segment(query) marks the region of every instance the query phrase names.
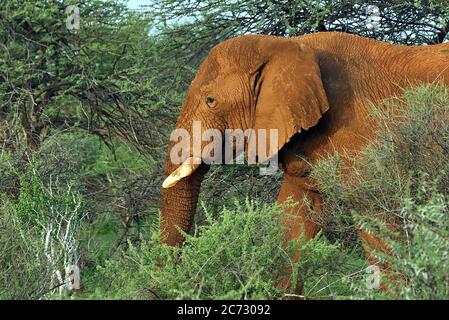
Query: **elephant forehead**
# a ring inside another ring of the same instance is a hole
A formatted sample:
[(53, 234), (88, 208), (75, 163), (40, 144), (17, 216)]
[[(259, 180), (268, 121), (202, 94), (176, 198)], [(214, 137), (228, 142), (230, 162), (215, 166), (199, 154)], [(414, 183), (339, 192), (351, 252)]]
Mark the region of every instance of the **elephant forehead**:
[(232, 74), (239, 74), (251, 72), (265, 59), (259, 48), (255, 39), (248, 37), (240, 37), (227, 40), (219, 44), (212, 49), (201, 65), (195, 79), (196, 84), (201, 86), (209, 84), (221, 76)]
[(221, 68), (219, 63), (216, 57), (215, 56), (210, 54), (206, 59), (201, 65), (198, 72), (197, 76), (195, 80), (199, 80), (202, 84), (206, 84), (216, 79), (220, 73), (221, 72)]
[(232, 78), (245, 72), (242, 67), (240, 67), (234, 62), (230, 59), (226, 59), (225, 57), (212, 57), (207, 58), (201, 66), (194, 81), (196, 85), (203, 88), (209, 86), (215, 86), (217, 81), (221, 79), (220, 81), (224, 79)]
[(224, 68), (234, 69), (243, 72), (250, 71), (263, 59), (263, 55), (259, 47), (257, 40), (249, 37), (239, 37), (227, 40), (218, 45), (211, 50), (210, 56), (214, 57), (219, 64)]

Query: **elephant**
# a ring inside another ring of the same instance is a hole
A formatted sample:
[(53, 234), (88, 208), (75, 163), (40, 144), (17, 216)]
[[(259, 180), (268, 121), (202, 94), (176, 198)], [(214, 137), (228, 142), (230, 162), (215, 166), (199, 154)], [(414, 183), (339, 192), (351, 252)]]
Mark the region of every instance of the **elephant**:
[[(296, 206), (286, 208), (283, 223), (286, 241), (293, 239), (310, 239), (316, 236), (321, 227), (312, 220), (304, 202), (318, 215), (323, 202), (320, 192), (309, 176), (311, 165), (335, 152), (354, 154), (356, 159), (365, 146), (376, 137), (376, 129), (379, 124), (370, 114), (373, 105), (380, 106), (387, 99), (399, 96), (407, 86), (442, 81), (449, 86), (449, 43), (424, 46), (401, 46), (341, 32), (321, 32), (295, 37), (280, 37), (264, 35), (242, 35), (223, 41), (214, 47), (202, 63), (188, 90), (187, 95), (175, 127), (191, 134), (193, 121), (201, 121), (204, 130), (215, 127), (222, 133), (227, 129), (277, 129), (277, 146), (270, 155), (277, 154), (279, 167), (283, 172), (283, 181), (279, 191), (277, 202), (282, 204), (290, 197), (296, 202)], [(192, 225), (202, 180), (210, 166), (203, 160), (193, 156), (190, 148), (185, 154), (180, 164), (171, 162), (170, 152), (175, 144), (174, 140), (169, 144), (165, 167), (165, 179), (162, 191), (162, 202), (160, 214), (160, 242), (173, 246), (180, 246), (185, 240), (181, 231), (188, 232)], [(373, 249), (386, 250), (382, 239), (373, 234), (358, 230), (369, 261), (373, 258), (371, 254)], [(299, 249), (294, 259), (300, 259)], [(201, 142), (200, 147), (204, 149), (205, 143)]]

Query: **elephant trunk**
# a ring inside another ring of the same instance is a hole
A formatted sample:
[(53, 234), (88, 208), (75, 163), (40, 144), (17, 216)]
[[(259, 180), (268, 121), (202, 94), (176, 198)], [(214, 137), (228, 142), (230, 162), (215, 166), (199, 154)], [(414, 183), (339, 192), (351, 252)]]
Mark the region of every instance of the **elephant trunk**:
[[(165, 179), (162, 191), (162, 203), (160, 217), (160, 238), (161, 242), (172, 246), (182, 245), (185, 239), (181, 231), (188, 233), (191, 228), (193, 221), (202, 180), (209, 169), (209, 165), (201, 163), (201, 159), (195, 158), (191, 156), (185, 160), (183, 164), (174, 164), (170, 156), (170, 152), (176, 142), (171, 142), (168, 148), (165, 164)], [(181, 117), (178, 121), (177, 128), (184, 128), (191, 134), (191, 121), (186, 120)]]
[[(187, 233), (191, 228), (196, 208), (199, 193), (202, 180), (209, 166), (202, 164), (192, 175), (181, 180), (174, 186), (168, 189), (164, 188), (162, 194), (162, 204), (160, 222), (161, 242), (173, 246), (182, 245), (184, 238), (180, 230)], [(166, 168), (166, 177), (172, 172), (171, 167), (168, 171)]]

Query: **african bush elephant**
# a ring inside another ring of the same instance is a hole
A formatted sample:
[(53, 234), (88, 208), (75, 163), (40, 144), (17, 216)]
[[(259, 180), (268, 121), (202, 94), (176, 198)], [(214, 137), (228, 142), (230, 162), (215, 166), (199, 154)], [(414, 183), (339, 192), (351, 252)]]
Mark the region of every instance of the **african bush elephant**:
[[(402, 94), (404, 87), (419, 83), (426, 83), (442, 80), (449, 86), (449, 44), (415, 47), (399, 46), (344, 33), (326, 32), (290, 38), (255, 35), (244, 35), (225, 41), (213, 48), (201, 66), (189, 89), (185, 102), (177, 122), (177, 128), (183, 128), (191, 134), (193, 121), (202, 121), (202, 129), (217, 128), (223, 133), (226, 128), (255, 129), (278, 129), (278, 164), (284, 173), (284, 180), (279, 192), (278, 202), (282, 203), (290, 196), (300, 204), (287, 210), (284, 220), (286, 239), (295, 239), (303, 232), (306, 239), (314, 238), (320, 227), (308, 218), (306, 206), (301, 205), (306, 197), (316, 213), (320, 211), (321, 197), (308, 176), (310, 164), (336, 151), (357, 153), (370, 141), (375, 138), (376, 122), (370, 115), (372, 104), (381, 106), (381, 100)], [(204, 161), (195, 163), (191, 151), (184, 155), (185, 162), (181, 165), (172, 163), (170, 153), (173, 141), (170, 146), (165, 166), (166, 173), (161, 211), (161, 240), (170, 245), (181, 245), (184, 239), (176, 226), (185, 231), (191, 227), (202, 180), (209, 167)], [(381, 240), (374, 235), (359, 231), (368, 255), (371, 248), (383, 247)]]

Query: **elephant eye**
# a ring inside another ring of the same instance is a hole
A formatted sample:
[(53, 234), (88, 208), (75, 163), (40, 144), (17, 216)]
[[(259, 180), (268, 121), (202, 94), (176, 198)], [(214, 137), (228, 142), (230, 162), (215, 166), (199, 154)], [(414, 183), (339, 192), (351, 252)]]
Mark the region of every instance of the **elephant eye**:
[(209, 96), (206, 97), (206, 102), (208, 106), (212, 108), (215, 107), (216, 103), (216, 101), (213, 97)]

